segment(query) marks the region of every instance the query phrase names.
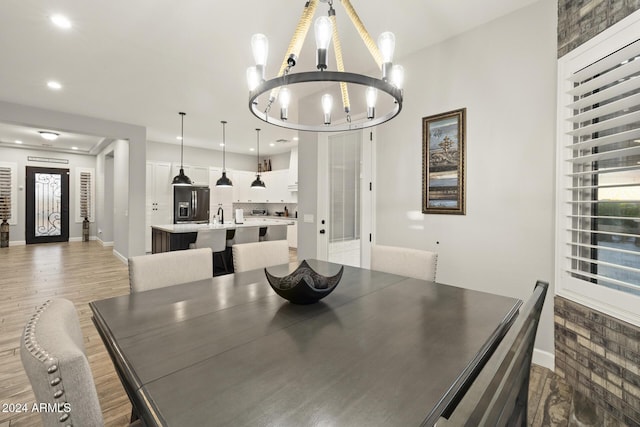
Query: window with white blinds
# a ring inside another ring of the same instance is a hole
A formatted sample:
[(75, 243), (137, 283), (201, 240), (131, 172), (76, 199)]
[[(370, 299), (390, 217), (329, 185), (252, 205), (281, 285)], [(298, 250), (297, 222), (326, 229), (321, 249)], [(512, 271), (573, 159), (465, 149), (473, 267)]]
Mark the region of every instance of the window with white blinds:
[[(560, 159), (558, 181), (558, 259), (560, 288), (599, 300), (600, 304), (619, 307), (621, 300), (640, 297), (640, 40), (626, 39), (614, 47), (608, 39), (609, 52), (604, 53), (601, 43), (596, 50), (598, 55), (590, 64), (584, 64), (589, 50), (559, 63), (559, 99), (559, 147)], [(631, 307), (626, 311), (639, 313), (637, 304), (635, 310)]]
[(80, 172), (80, 216), (84, 218), (89, 218), (91, 215), (91, 201), (92, 197), (91, 190), (92, 177), (90, 173), (86, 172)]
[(12, 205), (11, 182), (12, 174), (11, 168), (7, 167), (0, 167), (0, 221), (7, 220), (11, 219), (12, 213)]
[(0, 223), (3, 219), (7, 219), (8, 223), (12, 225), (17, 225), (17, 164), (10, 162), (0, 162)]
[(82, 222), (86, 217), (90, 222), (94, 222), (95, 202), (95, 170), (92, 168), (76, 168), (76, 174), (75, 193), (76, 206), (75, 210), (76, 214), (76, 222)]

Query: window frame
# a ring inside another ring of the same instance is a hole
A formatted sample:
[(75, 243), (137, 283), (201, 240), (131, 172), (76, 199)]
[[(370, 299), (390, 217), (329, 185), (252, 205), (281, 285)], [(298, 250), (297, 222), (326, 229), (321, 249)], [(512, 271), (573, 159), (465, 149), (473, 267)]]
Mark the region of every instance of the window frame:
[(17, 183), (17, 173), (18, 167), (17, 163), (13, 162), (6, 162), (0, 161), (0, 167), (7, 168), (11, 169), (11, 218), (7, 221), (9, 225), (13, 225), (14, 226), (18, 224), (18, 212)]
[(573, 277), (566, 272), (572, 260), (567, 259), (567, 244), (572, 241), (571, 232), (567, 230), (567, 215), (571, 213), (571, 208), (567, 202), (571, 197), (567, 189), (570, 178), (566, 176), (570, 164), (565, 160), (571, 157), (571, 149), (567, 148), (573, 138), (566, 133), (572, 130), (571, 125), (567, 119), (570, 115), (570, 110), (565, 107), (572, 102), (572, 96), (566, 92), (572, 88), (572, 83), (568, 80), (569, 76), (629, 44), (640, 39), (640, 11), (637, 11), (565, 55), (558, 60), (557, 79), (556, 190), (556, 237), (555, 290), (556, 294), (640, 327), (640, 297), (626, 292), (620, 291)]
[(74, 185), (75, 193), (74, 197), (75, 205), (75, 223), (82, 223), (85, 219), (81, 214), (81, 174), (86, 173), (90, 174), (90, 215), (88, 219), (91, 223), (95, 222), (95, 168), (76, 167), (75, 170), (75, 181)]

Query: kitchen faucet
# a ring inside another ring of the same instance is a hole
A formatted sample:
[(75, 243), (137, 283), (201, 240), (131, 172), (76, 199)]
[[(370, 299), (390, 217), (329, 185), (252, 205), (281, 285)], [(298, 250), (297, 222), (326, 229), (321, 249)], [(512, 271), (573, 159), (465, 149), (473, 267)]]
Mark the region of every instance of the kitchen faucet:
[(224, 224), (224, 211), (222, 207), (223, 206), (219, 206), (217, 213), (217, 215), (219, 215), (221, 225), (222, 224)]

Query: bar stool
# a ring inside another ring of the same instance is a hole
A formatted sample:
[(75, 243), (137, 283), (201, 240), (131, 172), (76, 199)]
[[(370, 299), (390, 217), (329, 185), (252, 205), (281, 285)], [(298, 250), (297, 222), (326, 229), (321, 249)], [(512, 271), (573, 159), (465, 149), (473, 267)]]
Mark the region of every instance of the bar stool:
[(227, 235), (226, 248), (226, 254), (230, 262), (231, 266), (234, 266), (233, 255), (232, 249), (233, 245), (238, 244), (250, 243), (259, 242), (259, 227), (237, 227), (231, 235)]
[(267, 236), (266, 238), (267, 232), (267, 227), (260, 227), (259, 230), (259, 241), (263, 241), (267, 240)]
[(215, 259), (217, 254), (221, 260), (225, 274), (230, 273), (225, 255), (227, 243), (227, 230), (223, 229), (202, 229), (197, 231), (196, 243), (194, 244), (195, 248), (202, 248), (206, 247), (211, 248), (213, 260), (213, 275), (215, 275), (216, 266)]
[(258, 242), (259, 240), (259, 227), (239, 227), (235, 229), (235, 235), (233, 239), (233, 244), (238, 244)]
[(265, 239), (266, 241), (283, 240), (287, 240), (287, 225), (272, 225), (267, 227)]

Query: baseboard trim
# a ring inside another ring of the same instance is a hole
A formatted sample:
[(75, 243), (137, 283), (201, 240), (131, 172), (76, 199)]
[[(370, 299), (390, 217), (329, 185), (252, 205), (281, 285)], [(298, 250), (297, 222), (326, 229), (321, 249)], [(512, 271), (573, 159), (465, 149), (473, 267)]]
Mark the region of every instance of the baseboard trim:
[(128, 265), (128, 261), (127, 257), (124, 256), (114, 249), (113, 250), (113, 254), (120, 260), (125, 264)]
[(26, 241), (9, 241), (9, 246), (21, 246), (26, 245)]
[(113, 241), (107, 242), (103, 241), (99, 238), (96, 238), (96, 239), (101, 246), (104, 247), (112, 247), (114, 246), (114, 242)]
[(541, 350), (534, 348), (532, 359), (532, 363), (533, 363), (551, 370), (551, 371), (555, 371), (555, 359), (554, 354)]

